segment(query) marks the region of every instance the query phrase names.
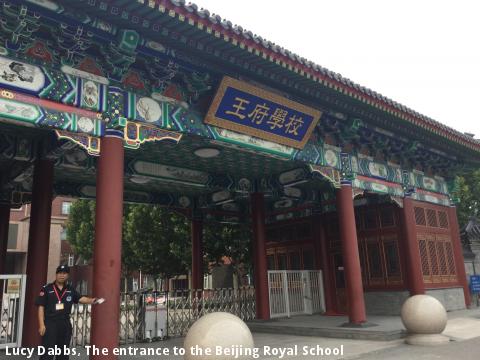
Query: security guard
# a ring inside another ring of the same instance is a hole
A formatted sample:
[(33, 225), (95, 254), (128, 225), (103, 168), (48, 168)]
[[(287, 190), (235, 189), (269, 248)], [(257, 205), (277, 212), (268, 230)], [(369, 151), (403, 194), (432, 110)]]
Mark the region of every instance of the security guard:
[(56, 355), (56, 360), (65, 359), (69, 359), (68, 354), (64, 354), (64, 349), (69, 347), (72, 331), (72, 327), (70, 321), (70, 316), (72, 304), (93, 304), (103, 302), (103, 299), (99, 299), (82, 296), (72, 287), (65, 282), (68, 280), (70, 270), (67, 265), (59, 265), (56, 270), (56, 278), (54, 282), (43, 286), (35, 303), (38, 307), (38, 312), (39, 332), (43, 339), (43, 345), (46, 351), (39, 359), (54, 359), (53, 351), (61, 349), (62, 355)]

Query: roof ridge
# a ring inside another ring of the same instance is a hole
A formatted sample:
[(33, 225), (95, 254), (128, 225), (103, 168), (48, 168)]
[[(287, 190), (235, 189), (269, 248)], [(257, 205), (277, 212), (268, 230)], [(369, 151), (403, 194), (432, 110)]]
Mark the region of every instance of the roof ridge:
[[(213, 27), (217, 27), (216, 31), (225, 30), (243, 38), (247, 41), (251, 41), (276, 54), (292, 61), (303, 67), (302, 71), (306, 70), (305, 68), (313, 70), (319, 76), (327, 77), (342, 87), (346, 87), (354, 91), (359, 92), (377, 102), (379, 101), (392, 108), (414, 117), (422, 121), (428, 125), (436, 127), (440, 131), (445, 132), (444, 136), (449, 138), (448, 134), (453, 137), (457, 137), (465, 143), (471, 144), (477, 151), (480, 151), (480, 140), (474, 138), (464, 133), (416, 111), (373, 90), (355, 82), (341, 75), (309, 60), (250, 31), (245, 29), (239, 25), (233, 25), (233, 23), (217, 14), (211, 13), (208, 9), (200, 8), (195, 4), (184, 0), (155, 0), (158, 5), (169, 8), (169, 3), (175, 7), (182, 9), (183, 15), (187, 15), (184, 12), (198, 16), (203, 22), (208, 21)], [(139, 2), (151, 2), (151, 0), (136, 0)], [(420, 126), (414, 122), (415, 125)]]

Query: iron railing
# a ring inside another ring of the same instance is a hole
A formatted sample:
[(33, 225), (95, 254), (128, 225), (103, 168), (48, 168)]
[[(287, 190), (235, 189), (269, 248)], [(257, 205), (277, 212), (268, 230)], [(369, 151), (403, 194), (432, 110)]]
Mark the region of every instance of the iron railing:
[(226, 312), (231, 313), (246, 321), (255, 319), (255, 289), (251, 286), (238, 289), (228, 288), (224, 289), (200, 290), (179, 290), (169, 293), (167, 309), (168, 336), (181, 336), (185, 335), (191, 325), (199, 318), (207, 313), (216, 312)]
[[(237, 289), (228, 288), (224, 289), (198, 290), (177, 290), (169, 292), (138, 292), (121, 294), (120, 319), (120, 327), (119, 336), (120, 344), (129, 344), (185, 335), (191, 325), (200, 317), (210, 312), (230, 312), (245, 321), (253, 320), (255, 316), (255, 289), (250, 286)], [(72, 346), (84, 346), (90, 344), (91, 314), (91, 305), (76, 304), (72, 310)]]

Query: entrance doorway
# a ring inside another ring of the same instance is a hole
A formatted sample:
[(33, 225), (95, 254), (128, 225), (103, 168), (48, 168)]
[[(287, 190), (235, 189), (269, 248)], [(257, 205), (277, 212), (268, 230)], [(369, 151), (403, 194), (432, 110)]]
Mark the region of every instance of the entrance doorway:
[(344, 271), (343, 257), (342, 257), (341, 253), (334, 253), (333, 256), (334, 278), (336, 293), (336, 308), (338, 313), (345, 314), (347, 313), (347, 302), (345, 282)]

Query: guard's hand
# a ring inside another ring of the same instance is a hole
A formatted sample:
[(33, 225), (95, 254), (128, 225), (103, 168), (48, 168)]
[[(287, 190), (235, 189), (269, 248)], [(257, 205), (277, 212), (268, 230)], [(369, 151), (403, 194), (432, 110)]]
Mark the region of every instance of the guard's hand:
[(44, 336), (44, 335), (46, 331), (46, 329), (45, 325), (41, 325), (39, 328), (39, 332), (40, 336)]

